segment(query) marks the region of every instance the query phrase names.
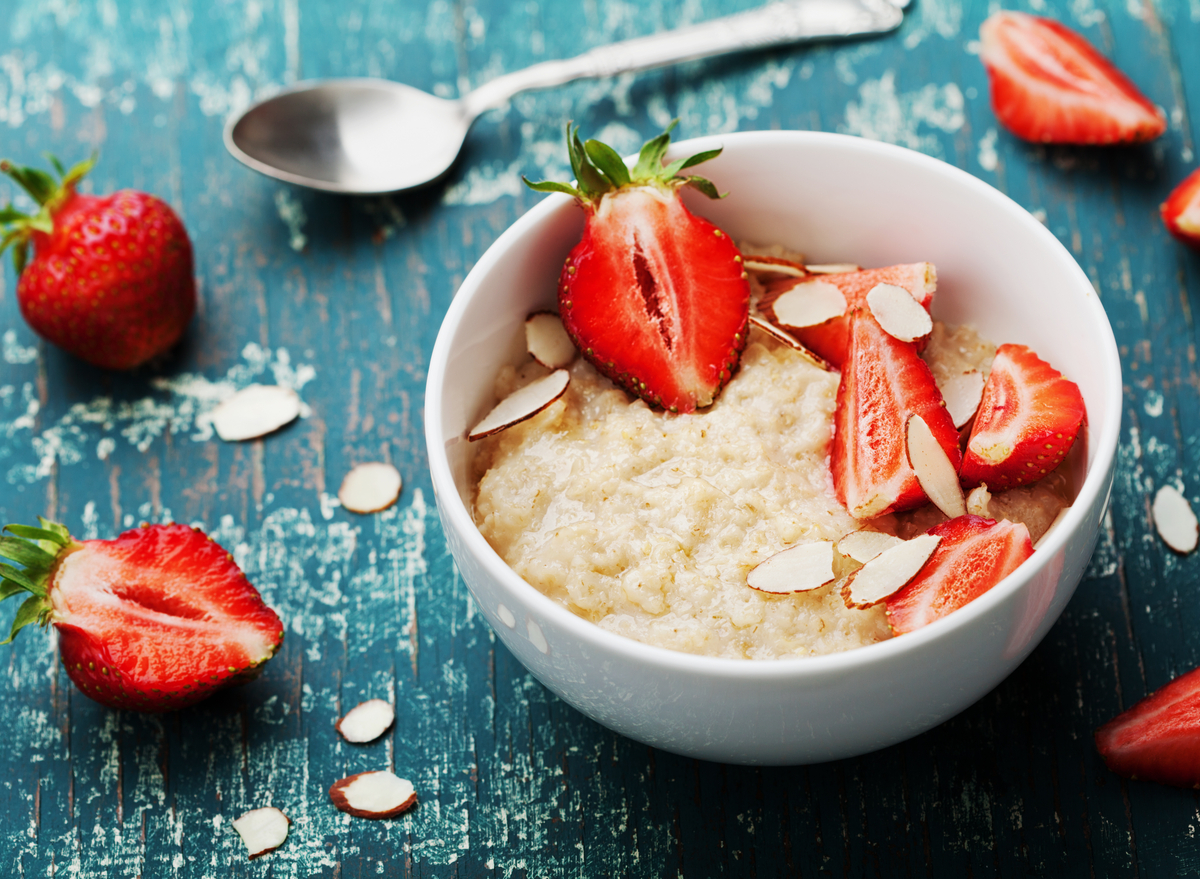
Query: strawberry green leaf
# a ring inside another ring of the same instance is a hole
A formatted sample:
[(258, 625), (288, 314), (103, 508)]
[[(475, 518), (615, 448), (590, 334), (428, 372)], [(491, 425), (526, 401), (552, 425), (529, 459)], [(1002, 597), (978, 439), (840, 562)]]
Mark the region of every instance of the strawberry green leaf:
[(5, 224), (20, 220), (27, 219), (27, 215), (9, 204), (0, 209), (0, 224)]
[(0, 537), (0, 556), (16, 562), (26, 568), (37, 570), (46, 570), (55, 560), (55, 556), (47, 552), (34, 544), (22, 539), (7, 537)]
[(713, 149), (701, 152), (681, 161), (680, 165), (678, 170), (686, 169), (710, 160), (720, 155), (723, 150), (723, 146)]
[(614, 188), (609, 182), (591, 162), (578, 135), (578, 126), (570, 133), (569, 146), (572, 157), (572, 163), (579, 189), (586, 198), (597, 200), (605, 193)]
[(523, 176), (522, 179), (527, 186), (535, 191), (544, 192), (559, 192), (567, 194), (577, 198), (582, 197), (578, 190), (568, 184), (555, 181), (548, 181), (532, 182)]
[(0, 579), (0, 601), (4, 600), (16, 594), (28, 592), (21, 584), (13, 580), (7, 579)]
[(44, 598), (40, 596), (30, 596), (19, 608), (13, 622), (9, 637), (0, 644), (7, 644), (12, 642), (18, 632), (27, 625), (41, 620), (49, 609)]
[(28, 254), (28, 246), (27, 241), (21, 239), (13, 249), (13, 261), (16, 275), (20, 277), (27, 262)]
[(723, 197), (712, 182), (705, 178), (697, 176), (690, 176), (686, 178), (686, 184), (692, 186), (706, 196), (712, 199), (719, 199)]
[(634, 170), (634, 177), (640, 179), (649, 179), (655, 177), (660, 171), (663, 159), (670, 143), (670, 133), (677, 126), (679, 119), (674, 119), (662, 133), (644, 144), (639, 154), (639, 158)]
[(66, 173), (64, 167), (58, 158), (53, 153), (45, 152), (43, 155), (51, 164), (58, 173), (60, 178), (64, 177)]
[(93, 153), (89, 158), (77, 163), (69, 169), (66, 173), (62, 175), (63, 187), (69, 187), (73, 186), (88, 173), (95, 166), (97, 159), (97, 154)]
[(61, 547), (67, 546), (70, 541), (69, 535), (64, 536), (60, 531), (15, 524), (6, 525), (4, 529), (15, 536), (37, 541), (49, 541)]
[(64, 526), (38, 515), (38, 520), (42, 528), (46, 530), (51, 531), (57, 534), (66, 541), (69, 542), (71, 538), (68, 529)]
[[(0, 564), (0, 575), (4, 578), (3, 583), (13, 583), (16, 588), (37, 595), (46, 595), (45, 583), (39, 582), (40, 578), (30, 576), (28, 572), (19, 570), (7, 564)], [(0, 600), (9, 596), (8, 595), (0, 596)]]
[(590, 138), (584, 145), (588, 157), (594, 165), (610, 182), (614, 188), (629, 184), (631, 180), (629, 171), (619, 154), (608, 145)]
[(37, 169), (14, 165), (9, 160), (0, 161), (0, 171), (6, 174), (25, 190), (39, 205), (43, 205), (55, 195), (59, 188), (55, 180), (45, 172)]

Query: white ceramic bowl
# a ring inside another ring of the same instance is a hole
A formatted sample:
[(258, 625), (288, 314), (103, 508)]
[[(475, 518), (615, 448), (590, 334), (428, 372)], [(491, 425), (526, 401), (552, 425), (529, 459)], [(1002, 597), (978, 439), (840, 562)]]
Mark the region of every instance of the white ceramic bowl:
[(502, 641), (541, 682), (585, 715), (636, 740), (680, 754), (733, 763), (788, 764), (817, 762), (869, 752), (923, 732), (969, 706), (1009, 674), (1041, 640), (1069, 600), (1090, 558), (1111, 488), (1120, 421), (1121, 373), (1113, 332), (1091, 283), (1063, 246), (1030, 214), (992, 187), (948, 164), (895, 146), (834, 134), (772, 131), (729, 134), (676, 144), (673, 158), (722, 145), (725, 153), (700, 169), (729, 197), (717, 202), (688, 195), (689, 205), (740, 240), (782, 243), (803, 251), (811, 262), (853, 262), (872, 267), (928, 260), (939, 270), (934, 315), (950, 323), (971, 323), (991, 340), (1025, 343), (1079, 384), (1088, 409), (1087, 474), (1074, 506), (1028, 562), (977, 601), (917, 632), (840, 654), (778, 661), (743, 661), (700, 657), (649, 646), (600, 629), (538, 592), (510, 569), (480, 535), (469, 511), (467, 430), (493, 405), (492, 382), (498, 368), (523, 356), (523, 321), (529, 312), (554, 305), (557, 273), (582, 229), (582, 213), (567, 196), (549, 196), (509, 228), (475, 265), (452, 302), (434, 347), (427, 388), (426, 432), (433, 486), (449, 546), (468, 587)]

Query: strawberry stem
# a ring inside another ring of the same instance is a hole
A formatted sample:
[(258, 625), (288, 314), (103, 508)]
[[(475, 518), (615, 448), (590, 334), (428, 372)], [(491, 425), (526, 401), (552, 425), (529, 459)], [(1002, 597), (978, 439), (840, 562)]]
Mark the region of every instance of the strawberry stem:
[(41, 627), (48, 623), (53, 609), (48, 597), (51, 572), (60, 557), (74, 542), (66, 527), (39, 517), (41, 528), (16, 524), (7, 525), (4, 530), (13, 536), (0, 536), (0, 556), (18, 564), (20, 569), (0, 562), (0, 601), (22, 593), (29, 595), (19, 608), (7, 639), (0, 644), (10, 643), (21, 629), (36, 621)]
[(32, 215), (16, 210), (11, 203), (0, 209), (0, 255), (9, 245), (14, 245), (13, 259), (17, 275), (21, 274), (27, 262), (29, 240), (35, 231), (50, 234), (53, 230), (53, 215), (74, 191), (79, 180), (89, 172), (96, 162), (95, 154), (67, 170), (57, 158), (47, 153), (47, 157), (59, 175), (58, 182), (49, 173), (35, 168), (20, 166), (6, 159), (0, 161), (0, 172), (11, 178), (36, 202), (40, 209)]

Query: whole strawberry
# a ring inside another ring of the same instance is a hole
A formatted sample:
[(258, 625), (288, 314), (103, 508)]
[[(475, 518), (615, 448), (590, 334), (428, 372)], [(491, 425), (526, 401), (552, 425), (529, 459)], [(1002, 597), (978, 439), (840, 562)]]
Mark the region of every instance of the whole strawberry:
[(26, 320), (44, 338), (92, 364), (109, 369), (130, 369), (169, 349), (180, 338), (196, 307), (192, 248), (182, 221), (166, 203), (149, 194), (125, 189), (104, 197), (77, 193), (77, 182), (93, 167), (90, 159), (66, 171), (52, 158), (60, 180), (43, 171), (0, 161), (0, 169), (28, 192), (41, 209), (27, 216), (9, 206), (0, 210), (0, 249), (13, 244), (18, 280), (17, 301)]
[(749, 285), (738, 248), (726, 233), (686, 209), (679, 197), (679, 189), (689, 184), (713, 199), (719, 197), (712, 182), (697, 176), (680, 176), (678, 172), (719, 155), (719, 148), (663, 165), (672, 127), (643, 146), (634, 169), (628, 169), (614, 149), (593, 139), (582, 144), (575, 128), (567, 127), (568, 149), (577, 186), (557, 182), (525, 183), (535, 190), (573, 195), (587, 214), (583, 237), (568, 256), (560, 275), (558, 298), (563, 325), (585, 358), (610, 379), (649, 403), (676, 412), (688, 412), (709, 405), (737, 367), (746, 340), (749, 308)]
[(172, 710), (194, 704), (217, 690), (255, 677), (281, 644), (284, 634), (278, 615), (268, 607), (227, 552), (197, 529), (182, 525), (145, 525), (110, 540), (75, 541), (64, 526), (41, 519), (41, 528), (9, 524), (5, 529), (13, 536), (0, 536), (0, 555), (21, 566), (0, 563), (0, 600), (19, 594), (27, 595), (17, 612), (7, 644), (26, 624), (55, 625), (62, 661), (69, 677), (87, 696), (109, 707), (149, 712)]

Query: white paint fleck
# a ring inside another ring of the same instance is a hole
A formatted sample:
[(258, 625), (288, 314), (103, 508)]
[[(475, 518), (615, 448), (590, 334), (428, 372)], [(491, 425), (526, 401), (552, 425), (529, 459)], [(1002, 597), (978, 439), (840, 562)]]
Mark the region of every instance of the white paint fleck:
[(286, 187), (276, 191), (274, 200), (279, 217), (283, 221), (289, 232), (289, 245), (294, 251), (299, 252), (303, 250), (307, 243), (307, 238), (303, 231), (307, 220), (307, 216), (301, 203), (295, 194), (292, 188)]
[(37, 357), (37, 346), (23, 346), (18, 343), (16, 330), (10, 328), (3, 333), (2, 340), (3, 358), (8, 364), (28, 364), (34, 362)]
[(953, 82), (940, 86), (928, 84), (913, 92), (898, 94), (895, 84), (895, 73), (889, 69), (880, 79), (865, 82), (859, 91), (859, 101), (847, 104), (843, 132), (901, 145), (935, 155), (943, 153), (939, 139), (935, 134), (921, 134), (919, 128), (923, 125), (951, 134), (960, 130), (965, 122), (963, 94)]
[(1151, 417), (1158, 417), (1162, 415), (1164, 407), (1164, 399), (1162, 394), (1155, 390), (1149, 390), (1146, 395), (1143, 407), (1146, 414)]
[(978, 146), (978, 163), (985, 171), (995, 172), (999, 163), (997, 148), (998, 133), (996, 128), (990, 128), (981, 139)]

